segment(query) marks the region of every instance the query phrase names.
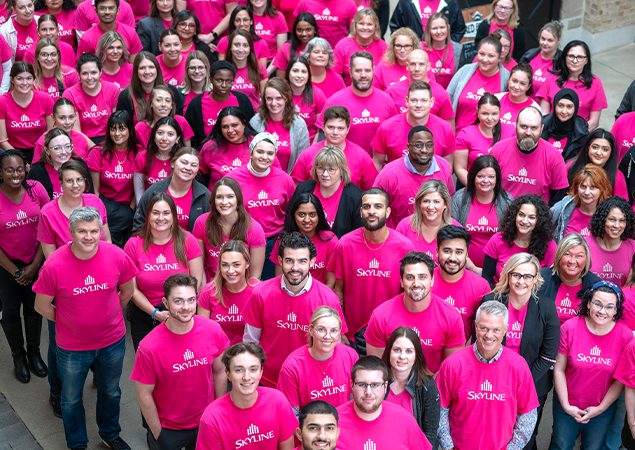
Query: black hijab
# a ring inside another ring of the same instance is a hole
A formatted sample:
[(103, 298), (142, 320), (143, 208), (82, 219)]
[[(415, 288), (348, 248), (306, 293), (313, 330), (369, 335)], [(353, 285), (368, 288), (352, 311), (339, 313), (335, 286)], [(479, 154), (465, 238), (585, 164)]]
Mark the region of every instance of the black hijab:
[[(552, 115), (553, 113), (553, 119), (550, 124), (548, 132), (549, 136), (559, 140), (565, 137), (569, 137), (573, 134), (576, 118), (579, 108), (579, 98), (576, 92), (568, 88), (563, 88), (558, 91), (554, 97)], [(558, 117), (555, 111), (557, 103), (562, 99), (566, 99), (570, 101), (574, 104), (574, 112), (572, 116), (569, 120), (562, 122)]]

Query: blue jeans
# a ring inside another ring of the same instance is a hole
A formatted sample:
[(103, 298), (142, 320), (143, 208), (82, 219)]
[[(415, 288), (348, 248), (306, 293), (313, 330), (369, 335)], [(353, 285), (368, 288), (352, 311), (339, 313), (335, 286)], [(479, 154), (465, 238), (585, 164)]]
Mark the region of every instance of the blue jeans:
[(585, 424), (581, 424), (577, 422), (563, 410), (557, 395), (554, 395), (553, 402), (553, 429), (550, 448), (552, 450), (573, 450), (578, 434), (581, 434), (581, 447), (586, 450), (600, 450), (604, 448), (604, 443), (607, 430), (613, 418), (616, 408), (616, 403), (614, 403), (603, 413), (595, 417)]
[(48, 380), (50, 388), (50, 397), (59, 402), (61, 398), (61, 381), (58, 373), (57, 362), (57, 348), (55, 330), (55, 322), (48, 320), (47, 319), (49, 336), (49, 342), (47, 358), (48, 370)]
[(624, 389), (614, 404), (616, 408), (613, 419), (608, 428), (605, 438), (605, 444), (604, 449), (608, 450), (619, 449), (622, 444), (622, 430), (624, 427), (624, 420), (626, 415), (625, 396)]
[(100, 436), (106, 443), (117, 438), (121, 430), (119, 423), (121, 391), (119, 385), (125, 354), (125, 336), (115, 343), (109, 346), (98, 350), (82, 351), (69, 351), (58, 347), (57, 352), (58, 369), (62, 384), (61, 406), (67, 446), (71, 448), (88, 446), (85, 418), (85, 412), (82, 399), (84, 386), (90, 366), (94, 366), (97, 389), (96, 419)]

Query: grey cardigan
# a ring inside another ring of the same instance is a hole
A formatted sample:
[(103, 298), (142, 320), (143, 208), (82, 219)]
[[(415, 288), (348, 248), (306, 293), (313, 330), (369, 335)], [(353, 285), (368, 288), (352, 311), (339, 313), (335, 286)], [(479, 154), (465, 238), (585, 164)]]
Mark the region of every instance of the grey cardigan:
[[(308, 130), (306, 124), (302, 118), (297, 115), (295, 115), (289, 131), (290, 133), (290, 149), (291, 153), (287, 169), (287, 173), (290, 173), (294, 166), (299, 156), (310, 144)], [(260, 114), (256, 114), (250, 119), (250, 124), (258, 133), (265, 131), (265, 125)]]
[[(466, 188), (462, 188), (455, 193), (452, 200), (451, 217), (458, 221), (461, 225), (465, 226), (466, 224), (471, 204), (471, 199), (468, 194)], [(500, 224), (507, 209), (512, 200), (512, 196), (505, 191), (502, 191), (498, 198), (495, 201), (496, 213), (499, 224)]]
[(553, 237), (556, 242), (559, 242), (562, 238), (575, 208), (575, 202), (572, 196), (567, 195), (562, 199), (550, 208), (553, 223), (554, 225), (554, 232)]
[[(447, 89), (447, 91), (451, 98), (454, 109), (456, 112), (459, 99), (461, 93), (478, 68), (478, 62), (465, 65), (458, 70), (453, 77)], [(501, 86), (500, 92), (504, 92), (507, 90), (507, 86), (510, 74), (508, 70), (499, 63)], [(491, 92), (495, 94), (499, 92)]]

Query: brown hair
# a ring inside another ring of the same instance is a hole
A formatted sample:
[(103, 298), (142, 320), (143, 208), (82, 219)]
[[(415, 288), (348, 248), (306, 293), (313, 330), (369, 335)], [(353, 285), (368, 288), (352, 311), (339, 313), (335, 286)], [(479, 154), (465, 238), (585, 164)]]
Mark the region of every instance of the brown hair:
[(249, 250), (246, 245), (242, 240), (229, 240), (220, 246), (220, 250), (218, 258), (218, 267), (215, 275), (212, 281), (213, 285), (213, 291), (212, 293), (222, 306), (226, 307), (223, 296), (222, 290), (223, 284), (223, 280), (220, 269), (220, 265), (222, 257), (225, 253), (234, 252), (240, 253), (244, 258), (246, 265), (245, 279), (248, 280), (250, 272), (249, 273), (250, 255)]
[(220, 223), (220, 215), (215, 205), (215, 197), (218, 190), (221, 186), (225, 186), (231, 189), (234, 193), (236, 197), (236, 204), (237, 220), (232, 226), (229, 236), (230, 239), (245, 241), (246, 237), (247, 231), (251, 224), (251, 219), (244, 205), (242, 190), (239, 183), (230, 177), (225, 177), (217, 181), (213, 186), (210, 197), (210, 211), (205, 224), (206, 236), (209, 244), (219, 248), (223, 242), (223, 234), (222, 227)]
[(572, 196), (575, 202), (576, 207), (579, 207), (581, 202), (578, 193), (578, 187), (588, 179), (590, 179), (591, 183), (601, 191), (598, 200), (598, 205), (605, 200), (612, 196), (613, 189), (609, 181), (604, 169), (592, 164), (586, 164), (576, 175), (573, 179), (568, 194)]
[(153, 241), (150, 216), (154, 205), (160, 201), (165, 201), (168, 205), (171, 211), (173, 223), (171, 228), (171, 232), (174, 249), (174, 253), (178, 261), (187, 266), (187, 259), (185, 253), (185, 246), (186, 234), (178, 224), (176, 206), (173, 199), (166, 192), (156, 192), (151, 198), (146, 206), (145, 215), (146, 219), (141, 229), (135, 234), (143, 239), (143, 249), (146, 253)]

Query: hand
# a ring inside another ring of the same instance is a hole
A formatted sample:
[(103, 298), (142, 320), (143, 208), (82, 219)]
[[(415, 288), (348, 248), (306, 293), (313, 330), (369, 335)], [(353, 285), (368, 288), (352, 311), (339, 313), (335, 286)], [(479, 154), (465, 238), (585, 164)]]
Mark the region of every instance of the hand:
[(582, 416), (580, 421), (578, 422), (584, 424), (588, 423), (591, 419), (599, 415), (605, 411), (597, 406), (592, 406), (584, 410), (585, 414)]
[(154, 321), (161, 323), (165, 321), (169, 318), (169, 313), (166, 311), (157, 311), (154, 316)]
[(567, 407), (563, 407), (564, 411), (569, 415), (573, 417), (576, 422), (581, 423), (580, 420), (581, 422), (582, 417), (586, 414), (586, 410), (582, 410), (575, 406), (570, 405)]
[(216, 52), (217, 46), (217, 45), (212, 42), (211, 41), (208, 45), (210, 49), (212, 52)]
[(23, 286), (26, 286), (32, 283), (37, 275), (38, 267), (33, 264), (29, 264), (21, 269), (22, 271), (21, 276), (16, 279), (17, 283)]

